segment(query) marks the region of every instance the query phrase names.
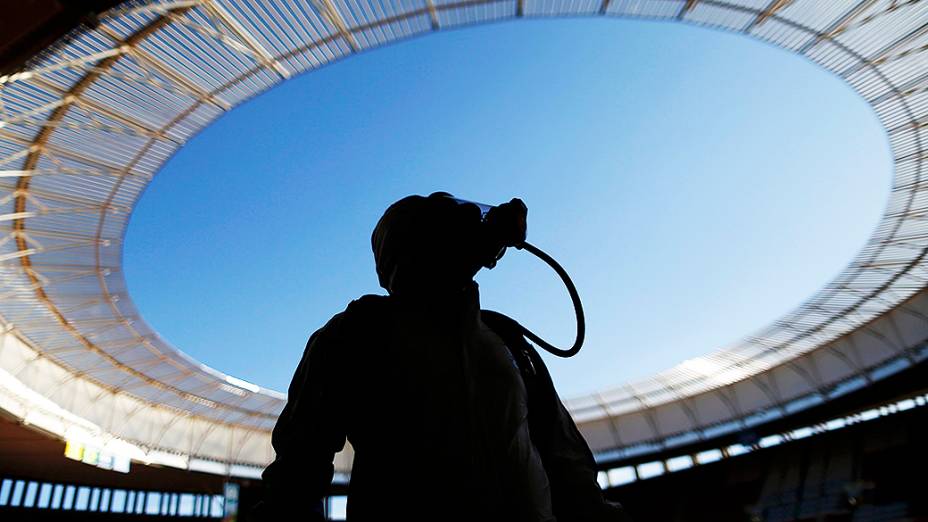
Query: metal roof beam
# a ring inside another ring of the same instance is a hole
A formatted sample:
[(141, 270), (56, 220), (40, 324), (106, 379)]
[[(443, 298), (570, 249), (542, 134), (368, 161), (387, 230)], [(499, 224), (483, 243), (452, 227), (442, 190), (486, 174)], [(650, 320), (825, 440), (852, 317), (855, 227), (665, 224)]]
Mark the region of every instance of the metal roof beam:
[(53, 214), (82, 213), (98, 213), (110, 207), (103, 205), (90, 205), (79, 207), (66, 207), (56, 208), (40, 211), (24, 211), (0, 214), (0, 222), (23, 220), (31, 218)]
[(744, 32), (749, 32), (756, 27), (762, 24), (779, 11), (793, 2), (793, 0), (772, 0), (765, 10), (758, 15), (744, 30)]
[(34, 69), (19, 72), (12, 74), (0, 76), (0, 85), (12, 83), (18, 81), (33, 80), (44, 74), (72, 68), (79, 68), (88, 64), (95, 63), (101, 60), (122, 54), (125, 50), (119, 47), (92, 53), (73, 59)]
[(38, 277), (36, 282), (26, 287), (13, 289), (0, 295), (0, 300), (4, 300), (24, 291), (34, 291), (39, 288), (46, 288), (58, 284), (65, 283), (87, 277), (96, 275), (95, 270), (83, 273), (74, 273), (64, 277), (51, 278), (43, 277)]
[(699, 1), (700, 0), (686, 0), (685, 4), (681, 8), (679, 12), (676, 16), (677, 20), (681, 20), (690, 12), (695, 8)]
[(101, 123), (94, 121), (88, 122), (62, 121), (50, 122), (42, 120), (26, 119), (12, 124), (16, 126), (44, 128), (47, 127), (57, 129), (67, 129), (77, 131), (96, 131), (109, 134), (123, 136), (137, 136), (150, 139), (161, 139), (161, 137), (154, 135), (140, 132), (136, 130), (119, 126)]
[(877, 0), (862, 0), (843, 15), (836, 20), (826, 29), (812, 38), (798, 50), (798, 54), (803, 55), (821, 42), (833, 38), (845, 30), (847, 26), (855, 20), (860, 14), (864, 12), (877, 2)]
[(909, 96), (917, 93), (924, 92), (928, 87), (928, 71), (915, 77), (901, 85), (897, 85), (894, 89), (888, 90), (882, 94), (870, 100), (865, 100), (871, 105), (875, 106), (894, 98)]
[(76, 105), (83, 110), (96, 113), (118, 122), (134, 130), (140, 135), (154, 139), (162, 140), (166, 139), (177, 142), (164, 134), (161, 130), (106, 106), (88, 97), (80, 97), (75, 100)]
[[(111, 244), (118, 244), (122, 242), (121, 239), (113, 238), (99, 238), (94, 234), (82, 234), (75, 232), (64, 232), (57, 230), (49, 230), (33, 227), (29, 227), (28, 232), (29, 236), (40, 237), (70, 239), (75, 239), (100, 240), (107, 241)], [(0, 225), (0, 232), (22, 232), (14, 227), (13, 227)], [(114, 270), (118, 270), (118, 267), (113, 267)], [(73, 266), (81, 266), (78, 263)]]
[(51, 176), (85, 176), (108, 177), (122, 177), (122, 174), (116, 171), (108, 169), (90, 168), (80, 168), (62, 167), (55, 169), (10, 170), (0, 170), (0, 178), (8, 177), (15, 178), (31, 176), (32, 177), (40, 176), (44, 177)]
[[(32, 146), (27, 140), (22, 140), (22, 143), (27, 145), (26, 147), (19, 151), (10, 154), (0, 159), (0, 166), (17, 161), (26, 157), (39, 148), (36, 146)], [(2, 131), (0, 131), (0, 138), (4, 138)], [(18, 136), (16, 142), (19, 143), (19, 139)]]
[(433, 30), (440, 30), (440, 22), (437, 13), (435, 5), (433, 0), (425, 0), (426, 7), (429, 15), (431, 28)]
[(293, 73), (285, 66), (273, 57), (269, 51), (263, 47), (259, 41), (234, 17), (220, 4), (212, 0), (203, 3), (205, 10), (215, 17), (249, 48), (263, 65), (277, 72), (283, 79), (287, 79), (291, 77)]
[[(16, 153), (19, 158), (42, 151), (47, 152), (89, 165), (92, 165), (107, 170), (125, 175), (132, 175), (131, 172), (127, 172), (123, 166), (107, 163), (97, 158), (91, 157), (84, 154), (46, 143), (36, 144), (15, 134), (6, 131), (0, 130), (0, 138), (7, 139), (24, 146), (24, 150)], [(36, 165), (30, 166), (32, 167), (19, 169), (25, 171), (36, 171)], [(0, 165), (9, 162), (10, 157), (0, 160)]]
[[(143, 63), (178, 86), (195, 99), (207, 102), (227, 111), (233, 107), (231, 103), (212, 93), (207, 89), (197, 84), (156, 57), (145, 51), (136, 45), (130, 45), (126, 54)], [(102, 33), (114, 40), (119, 41), (120, 37), (116, 32), (102, 24), (99, 29)]]
[(878, 65), (889, 58), (890, 54), (909, 43), (928, 33), (928, 21), (903, 36), (889, 43), (864, 60), (857, 63), (838, 73), (838, 76), (845, 78), (861, 70), (869, 65)]
[(94, 265), (82, 265), (76, 264), (72, 265), (66, 264), (55, 264), (33, 263), (29, 268), (18, 266), (7, 265), (4, 269), (18, 271), (33, 270), (38, 272), (51, 273), (78, 273), (87, 271), (91, 271), (95, 274), (102, 271), (106, 271), (110, 273), (115, 273), (121, 270), (117, 267), (106, 267)]
[(61, 307), (63, 313), (72, 313), (105, 304), (104, 300), (101, 298), (93, 298), (91, 299), (85, 299), (75, 304)]
[(23, 121), (29, 121), (31, 117), (40, 115), (45, 112), (53, 110), (61, 106), (71, 102), (74, 100), (66, 97), (62, 97), (45, 104), (43, 104), (26, 111), (16, 113), (11, 117), (0, 120), (0, 128), (2, 128)]
[(345, 21), (334, 5), (330, 0), (311, 0), (312, 4), (326, 20), (334, 26), (341, 37), (351, 48), (353, 52), (358, 52), (360, 48), (352, 33), (349, 29)]
[(50, 190), (40, 189), (30, 189), (27, 193), (23, 193), (23, 189), (12, 189), (0, 184), (0, 189), (5, 188), (11, 191), (14, 197), (25, 197), (32, 203), (37, 206), (43, 211), (59, 211), (54, 207), (49, 207), (43, 203), (39, 196), (44, 200), (75, 205), (81, 208), (88, 208), (93, 207), (101, 209), (112, 209), (116, 211), (127, 212), (131, 209), (125, 205), (100, 203), (95, 199), (90, 199), (58, 193)]

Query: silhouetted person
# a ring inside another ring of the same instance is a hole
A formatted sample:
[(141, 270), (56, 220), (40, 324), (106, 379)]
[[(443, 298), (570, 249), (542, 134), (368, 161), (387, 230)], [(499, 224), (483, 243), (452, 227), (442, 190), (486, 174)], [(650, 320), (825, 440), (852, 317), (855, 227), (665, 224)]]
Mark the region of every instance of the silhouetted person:
[(372, 242), (378, 277), (389, 296), (366, 295), (355, 301), (312, 335), (289, 388), (288, 402), (275, 427), (272, 440), (277, 459), (264, 471), (265, 498), (255, 513), (264, 520), (323, 520), (322, 503), (333, 477), (333, 456), (350, 440), (355, 452), (348, 493), (349, 522), (382, 521), (624, 521), (621, 508), (602, 500), (591, 453), (556, 394), (544, 364), (514, 322), (502, 315), (480, 311), (478, 288), (473, 278), (481, 266), (492, 266), (505, 247), (524, 240), (526, 209), (519, 199), (493, 209), (484, 221), (476, 204), (461, 204), (443, 192), (428, 197), (410, 196), (390, 206), (373, 231)]

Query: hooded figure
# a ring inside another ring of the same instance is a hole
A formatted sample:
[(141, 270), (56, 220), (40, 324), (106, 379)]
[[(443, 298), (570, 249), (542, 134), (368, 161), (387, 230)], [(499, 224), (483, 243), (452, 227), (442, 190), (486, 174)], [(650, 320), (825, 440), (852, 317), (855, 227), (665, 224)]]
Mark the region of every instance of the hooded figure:
[(428, 197), (409, 196), (391, 205), (376, 225), (371, 240), (379, 284), (391, 294), (451, 294), (462, 289), (469, 284), (481, 266), (480, 258), (483, 226), (480, 209), (475, 204), (460, 204), (445, 193), (438, 192)]
[(379, 521), (394, 518), (410, 521), (483, 521), (530, 522), (623, 520), (620, 510), (602, 499), (591, 453), (559, 400), (541, 358), (522, 337), (518, 324), (502, 315), (480, 310), (478, 288), (473, 278), (481, 266), (493, 266), (505, 248), (524, 240), (526, 208), (518, 199), (494, 208), (484, 220), (476, 204), (462, 204), (443, 192), (426, 197), (410, 195), (389, 207), (371, 235), (379, 283), (390, 295), (360, 297), (311, 336), (289, 389), (288, 400), (271, 437), (277, 459), (264, 471), (265, 498), (255, 513), (263, 520), (323, 520), (322, 502), (332, 481), (334, 456), (349, 440), (355, 453), (348, 493), (347, 517), (350, 522)]

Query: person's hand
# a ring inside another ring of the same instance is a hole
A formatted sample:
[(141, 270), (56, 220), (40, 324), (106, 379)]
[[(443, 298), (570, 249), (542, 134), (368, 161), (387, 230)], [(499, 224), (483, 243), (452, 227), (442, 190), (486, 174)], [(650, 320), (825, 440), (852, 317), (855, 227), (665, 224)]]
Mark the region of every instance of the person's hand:
[(527, 233), (527, 207), (521, 199), (514, 198), (509, 202), (493, 207), (488, 212), (485, 219), (493, 239), (502, 247), (519, 246), (525, 241)]
[(526, 238), (527, 228), (527, 206), (519, 198), (514, 198), (509, 202), (493, 207), (487, 212), (483, 222), (484, 232), (483, 245), (480, 264), (485, 267), (491, 269), (495, 267), (497, 261), (502, 258), (507, 247), (511, 246), (520, 247)]

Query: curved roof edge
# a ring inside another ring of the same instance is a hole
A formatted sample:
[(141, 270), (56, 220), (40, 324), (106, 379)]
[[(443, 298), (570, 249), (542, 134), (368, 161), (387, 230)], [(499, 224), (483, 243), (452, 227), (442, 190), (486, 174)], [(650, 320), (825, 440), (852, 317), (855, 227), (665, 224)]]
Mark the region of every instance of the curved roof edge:
[(42, 430), (62, 440), (94, 449), (102, 453), (139, 462), (226, 475), (256, 478), (273, 457), (269, 433), (263, 430), (247, 430), (235, 426), (214, 424), (171, 409), (153, 407), (127, 394), (114, 393), (74, 374), (45, 357), (10, 330), (0, 332), (0, 409), (22, 420), (23, 424)]
[[(605, 396), (595, 405), (572, 403), (569, 408), (582, 433), (600, 459), (615, 460), (663, 451), (675, 447), (700, 442), (782, 418), (839, 397), (928, 360), (928, 291), (923, 291), (875, 320), (862, 325), (858, 329), (819, 348), (771, 368), (763, 373), (722, 385), (712, 390), (642, 409), (613, 410)], [(722, 382), (725, 374), (716, 376)]]

